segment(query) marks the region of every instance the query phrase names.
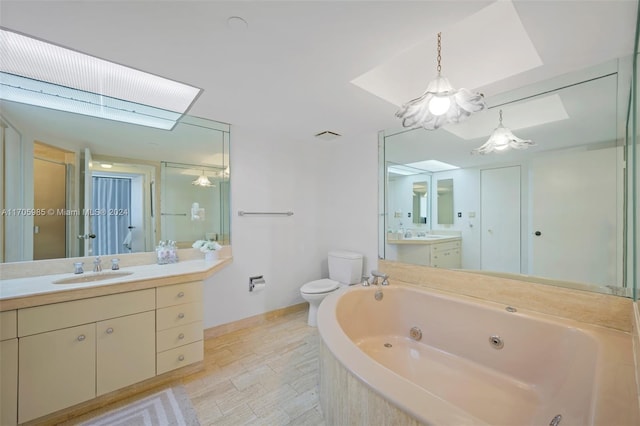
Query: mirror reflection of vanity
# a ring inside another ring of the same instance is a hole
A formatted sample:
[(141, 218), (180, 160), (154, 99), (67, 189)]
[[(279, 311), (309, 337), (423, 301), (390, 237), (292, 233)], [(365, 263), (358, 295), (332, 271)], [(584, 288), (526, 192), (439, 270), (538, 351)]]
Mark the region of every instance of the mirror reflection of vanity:
[[(624, 160), (629, 141), (625, 137), (631, 74), (631, 58), (622, 58), (487, 98), (488, 109), (471, 116), (467, 121), (434, 131), (419, 129), (389, 129), (380, 133), (380, 155), (387, 162), (380, 171), (381, 210), (379, 254), (381, 258), (422, 265), (419, 245), (410, 245), (405, 241), (400, 250), (398, 229), (402, 229), (402, 235), (460, 235), (461, 269), (599, 292), (630, 296), (625, 279), (627, 273), (625, 224), (629, 217), (625, 180), (628, 172)], [(428, 222), (424, 224), (409, 223), (399, 206), (397, 188), (417, 180), (430, 182)], [(536, 144), (528, 149), (481, 155), (470, 153), (485, 142), (498, 123), (498, 110), (504, 111), (504, 124), (521, 138), (533, 140)], [(445, 164), (432, 169), (429, 160), (437, 160)], [(412, 254), (403, 253), (408, 247)]]
[[(4, 209), (33, 209), (44, 214), (4, 215), (1, 259), (6, 262), (92, 255), (132, 253), (153, 251), (159, 240), (175, 240), (180, 247), (189, 247), (197, 239), (212, 239), (226, 246), (230, 242), (229, 191), (229, 159), (230, 125), (185, 115), (171, 131), (101, 119), (10, 102), (2, 101), (0, 108), (2, 126), (4, 162), (3, 177)], [(210, 182), (205, 186), (192, 184), (200, 178)]]
[[(456, 231), (440, 231), (436, 233), (429, 229), (431, 204), (430, 200), (432, 176), (424, 171), (408, 166), (388, 163), (389, 177), (387, 184), (389, 194), (387, 202), (389, 211), (393, 213), (393, 218), (389, 218), (388, 229), (386, 236), (388, 254), (396, 260), (407, 263), (428, 266), (450, 268), (461, 268), (460, 233)], [(447, 191), (436, 215), (439, 220), (448, 221), (448, 215), (453, 215), (452, 182), (444, 182), (438, 181), (438, 203), (440, 203), (440, 192)]]

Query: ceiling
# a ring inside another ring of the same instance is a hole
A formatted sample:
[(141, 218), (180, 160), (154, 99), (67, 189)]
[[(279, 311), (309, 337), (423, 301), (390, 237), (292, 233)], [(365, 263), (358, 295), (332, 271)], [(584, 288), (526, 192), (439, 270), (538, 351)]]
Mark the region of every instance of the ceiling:
[[(482, 23), (491, 1), (291, 1), (45, 1), (1, 0), (0, 5), (0, 26), (106, 59), (205, 89), (191, 109), (190, 114), (303, 141), (314, 141), (314, 135), (327, 129), (349, 138), (369, 137), (380, 130), (399, 126), (394, 116), (397, 106), (353, 82), (374, 69), (396, 64), (393, 72), (380, 78), (392, 82), (401, 81), (403, 90), (419, 95), (435, 75), (435, 33), (443, 32), (443, 75), (455, 75), (454, 85), (481, 91), (489, 101), (502, 92), (632, 53), (637, 5), (636, 1), (514, 1), (514, 9), (540, 61), (532, 60), (530, 67), (501, 75), (499, 81), (486, 80), (481, 87), (467, 87), (464, 81), (478, 82), (477, 74), (483, 64), (511, 67), (514, 62), (521, 62), (512, 44), (509, 30), (487, 20), (487, 32), (498, 29), (494, 38), (485, 37), (485, 45), (471, 42), (483, 34)], [(399, 61), (419, 56), (421, 49), (427, 59), (412, 67), (398, 67)], [(238, 20), (227, 21), (231, 17), (242, 17), (249, 26), (238, 28)], [(447, 40), (451, 41), (452, 52), (447, 51)], [(483, 18), (468, 25), (474, 16)]]

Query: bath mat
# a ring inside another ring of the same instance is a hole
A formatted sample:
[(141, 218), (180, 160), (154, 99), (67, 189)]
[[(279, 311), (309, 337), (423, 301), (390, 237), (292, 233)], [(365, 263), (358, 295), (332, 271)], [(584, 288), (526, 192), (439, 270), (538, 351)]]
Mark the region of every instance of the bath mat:
[(173, 387), (162, 391), (114, 410), (82, 423), (81, 426), (195, 426), (199, 426), (197, 415), (185, 390), (181, 387)]

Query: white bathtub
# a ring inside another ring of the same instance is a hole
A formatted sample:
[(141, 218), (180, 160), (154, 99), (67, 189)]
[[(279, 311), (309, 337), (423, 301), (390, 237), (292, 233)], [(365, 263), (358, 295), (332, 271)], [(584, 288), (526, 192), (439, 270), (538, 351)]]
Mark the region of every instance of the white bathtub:
[[(374, 297), (377, 287), (355, 287), (332, 294), (322, 302), (318, 316), (318, 326), (322, 341), (320, 398), (326, 422), (330, 424), (358, 423), (363, 424), (404, 423), (447, 425), (478, 424), (501, 425), (548, 425), (560, 414), (559, 426), (578, 425), (640, 425), (631, 335), (612, 330), (530, 312), (508, 312), (506, 306), (442, 294), (416, 288), (391, 285), (381, 288), (384, 298), (378, 302)], [(418, 342), (409, 337), (412, 326), (420, 329), (423, 337)], [(498, 338), (504, 344), (500, 350), (495, 346)], [(389, 408), (381, 411), (380, 405), (388, 404)]]

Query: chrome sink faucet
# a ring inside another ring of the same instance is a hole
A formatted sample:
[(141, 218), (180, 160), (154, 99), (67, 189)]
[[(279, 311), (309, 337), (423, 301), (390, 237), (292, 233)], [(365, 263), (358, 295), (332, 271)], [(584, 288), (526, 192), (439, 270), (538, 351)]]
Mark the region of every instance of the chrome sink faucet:
[(101, 259), (98, 255), (94, 261), (93, 263), (94, 267), (93, 268), (93, 272), (101, 272), (102, 270)]
[(372, 285), (378, 285), (378, 279), (381, 278), (382, 280), (381, 286), (386, 286), (390, 285), (388, 280), (389, 276), (386, 274), (376, 270), (372, 270), (371, 272), (372, 276), (372, 279), (370, 283)]

